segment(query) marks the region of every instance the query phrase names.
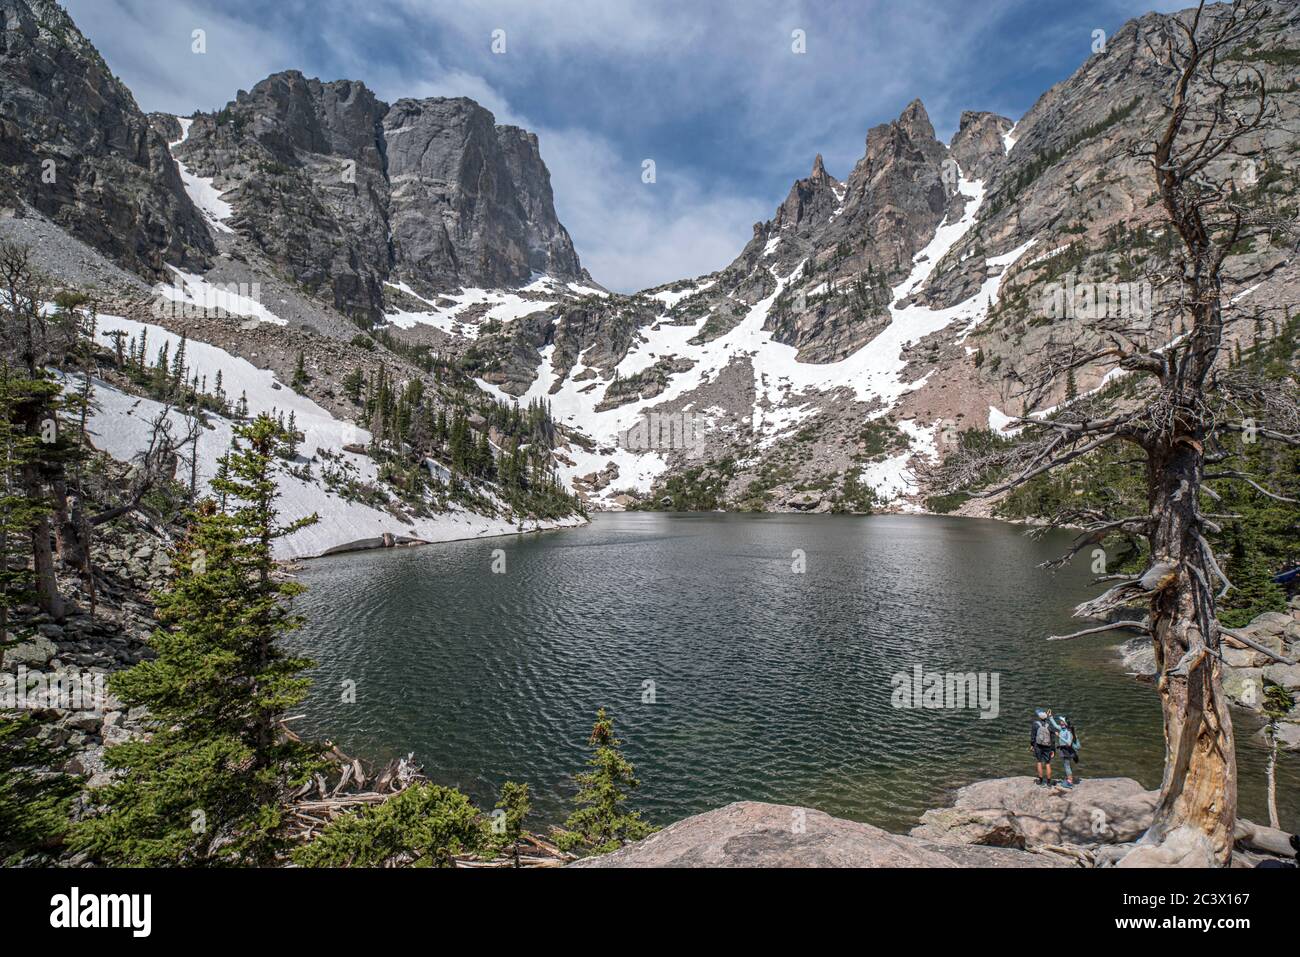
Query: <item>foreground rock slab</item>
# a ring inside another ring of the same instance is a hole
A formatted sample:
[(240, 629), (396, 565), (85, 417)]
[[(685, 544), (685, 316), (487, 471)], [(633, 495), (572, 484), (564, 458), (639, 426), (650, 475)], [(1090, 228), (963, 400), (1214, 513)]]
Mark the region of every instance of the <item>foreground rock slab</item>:
[(892, 834), (871, 825), (836, 818), (817, 810), (758, 802), (739, 802), (677, 822), (644, 840), (603, 856), (583, 860), (569, 866), (580, 867), (1059, 867), (1070, 865), (1058, 858), (1007, 848), (954, 844), (944, 845), (903, 835)]
[(952, 806), (923, 813), (920, 825), (912, 829), (911, 836), (929, 841), (1030, 849), (1046, 845), (1115, 843), (1135, 841), (1146, 829), (1153, 816), (1159, 792), (1147, 789), (1131, 778), (1082, 779), (1073, 790), (1038, 787), (1030, 776), (981, 781), (959, 789)]

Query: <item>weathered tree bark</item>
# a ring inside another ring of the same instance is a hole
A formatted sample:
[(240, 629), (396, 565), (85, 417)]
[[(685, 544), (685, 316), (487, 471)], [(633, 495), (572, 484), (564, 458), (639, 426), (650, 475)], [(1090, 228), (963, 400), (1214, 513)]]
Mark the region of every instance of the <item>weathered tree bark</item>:
[(1215, 650), (1219, 643), (1214, 614), (1211, 574), (1202, 550), (1197, 503), (1204, 458), (1196, 438), (1182, 435), (1171, 447), (1165, 444), (1150, 451), (1153, 563), (1167, 563), (1175, 572), (1151, 599), (1150, 612), (1157, 666), (1162, 674), (1158, 686), (1164, 718), (1166, 756), (1159, 800), (1153, 822), (1144, 840), (1162, 844), (1178, 829), (1191, 828), (1203, 835), (1205, 849), (1213, 860), (1225, 866), (1230, 862), (1236, 813), (1236, 764), (1231, 721), (1221, 683), (1220, 661)]
[(77, 522), (74, 517), (74, 508), (70, 503), (66, 479), (61, 474), (50, 481), (51, 492), (52, 516), (55, 538), (57, 559), (63, 568), (81, 570), (85, 562), (85, 548)]
[[(8, 578), (0, 576), (0, 669), (3, 669), (5, 645), (8, 640)], [(0, 524), (0, 572), (7, 573), (9, 569), (9, 538), (8, 528)]]
[(38, 607), (57, 623), (63, 623), (66, 617), (66, 608), (58, 588), (51, 542), (51, 530), (48, 516), (42, 514), (32, 527), (33, 563)]

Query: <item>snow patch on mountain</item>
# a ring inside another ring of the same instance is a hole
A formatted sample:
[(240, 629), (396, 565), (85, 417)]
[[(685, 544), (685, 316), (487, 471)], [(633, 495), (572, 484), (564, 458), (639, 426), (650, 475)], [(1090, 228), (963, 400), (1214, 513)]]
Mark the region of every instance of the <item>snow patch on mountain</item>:
[(650, 297), (664, 303), (667, 308), (671, 309), (683, 300), (711, 288), (717, 280), (711, 280), (706, 282), (692, 285), (680, 291), (665, 290), (654, 293)]
[[(505, 323), (553, 307), (556, 302), (526, 298), (514, 292), (495, 289), (465, 288), (456, 293), (440, 294), (438, 302), (421, 296), (405, 283), (386, 282), (388, 286), (395, 288), (429, 306), (428, 310), (416, 312), (397, 310), (384, 315), (387, 323), (406, 330), (417, 325), (429, 325), (451, 334), (455, 334), (471, 339), (477, 339), (482, 322), (493, 321)], [(542, 291), (548, 285), (535, 280), (524, 291)], [(475, 312), (473, 318), (467, 315), (471, 311)]]
[(1018, 433), (1023, 426), (1019, 424), (1019, 420), (990, 405), (988, 413), (988, 428), (1003, 437), (1008, 437)]
[[(233, 234), (234, 230), (226, 222), (234, 213), (233, 207), (222, 198), (223, 192), (213, 185), (213, 179), (201, 177), (194, 174), (178, 159), (173, 155), (186, 192), (194, 204), (203, 214), (205, 219), (210, 226), (220, 232)], [(181, 138), (168, 144), (170, 150), (186, 142), (194, 119), (177, 116), (181, 129)]]
[[(228, 286), (210, 283), (202, 277), (188, 273), (168, 264), (168, 268), (174, 273), (176, 280), (174, 285), (158, 284), (154, 291), (163, 298), (181, 305), (202, 310), (204, 315), (227, 315), (242, 316), (276, 325), (287, 325), (287, 321), (279, 317), (254, 297), (256, 293), (253, 287)], [(244, 295), (245, 291), (254, 295)]]

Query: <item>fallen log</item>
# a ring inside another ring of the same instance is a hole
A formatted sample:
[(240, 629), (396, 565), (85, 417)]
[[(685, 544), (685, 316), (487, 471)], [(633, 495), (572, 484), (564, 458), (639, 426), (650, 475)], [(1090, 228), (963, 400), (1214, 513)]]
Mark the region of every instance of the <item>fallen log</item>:
[(1245, 819), (1237, 819), (1234, 835), (1234, 843), (1249, 849), (1292, 858), (1297, 857), (1297, 849), (1294, 842), (1296, 838), (1284, 831), (1263, 825), (1257, 825)]

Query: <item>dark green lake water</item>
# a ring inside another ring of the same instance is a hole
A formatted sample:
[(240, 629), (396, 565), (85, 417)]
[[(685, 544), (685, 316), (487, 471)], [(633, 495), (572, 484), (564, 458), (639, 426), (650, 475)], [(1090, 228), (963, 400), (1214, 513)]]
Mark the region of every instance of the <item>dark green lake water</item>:
[[(579, 530), (344, 555), (311, 562), (299, 574), (309, 591), (298, 603), (310, 622), (293, 642), (317, 660), (315, 689), (296, 727), (377, 760), (412, 751), (432, 780), (461, 788), (488, 808), (503, 780), (525, 781), (534, 790), (535, 826), (562, 820), (596, 708), (607, 707), (643, 782), (635, 803), (660, 825), (740, 798), (803, 805), (896, 830), (904, 830), (955, 787), (981, 778), (1032, 773), (1027, 731), (1032, 707), (1043, 704), (1072, 717), (1081, 733), (1084, 776), (1131, 776), (1157, 787), (1162, 760), (1161, 718), (1155, 691), (1124, 674), (1112, 649), (1115, 634), (1048, 644), (1043, 637), (1077, 629), (1068, 609), (1092, 590), (1086, 566), (1051, 575), (1035, 566), (1063, 551), (1067, 534), (1034, 541), (1019, 528), (995, 522), (924, 516), (835, 516), (603, 513)], [(998, 717), (985, 720), (978, 710), (907, 710), (892, 706), (893, 676), (918, 666), (929, 672), (998, 673)], [(1263, 821), (1264, 752), (1245, 743), (1258, 723), (1237, 714), (1243, 815)], [(1300, 829), (1300, 760), (1283, 756), (1279, 784), (1284, 826)], [(356, 681), (356, 704), (342, 701), (344, 681)], [(505, 574), (491, 572), (496, 548), (505, 551)], [(793, 573), (794, 550), (803, 550), (807, 572)]]

